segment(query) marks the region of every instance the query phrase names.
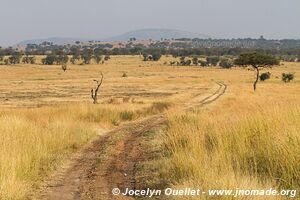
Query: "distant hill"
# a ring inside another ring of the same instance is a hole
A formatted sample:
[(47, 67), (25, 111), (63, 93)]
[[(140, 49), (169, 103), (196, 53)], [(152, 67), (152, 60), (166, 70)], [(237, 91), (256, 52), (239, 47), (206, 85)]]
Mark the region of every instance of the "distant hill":
[(173, 39), (184, 38), (196, 38), (205, 39), (210, 38), (210, 36), (203, 34), (193, 33), (186, 31), (177, 30), (169, 29), (140, 29), (142, 30), (137, 30), (128, 32), (124, 34), (115, 36), (109, 38), (95, 39), (70, 38), (66, 37), (55, 37), (42, 39), (38, 39), (26, 40), (15, 45), (18, 46), (25, 46), (28, 44), (39, 44), (46, 41), (49, 42), (60, 45), (65, 44), (72, 44), (76, 41), (86, 42), (90, 40), (94, 40), (108, 42), (123, 41), (127, 41), (131, 38), (135, 38), (139, 40), (146, 40), (150, 39), (155, 40), (159, 40), (162, 38), (166, 39), (170, 39), (175, 38)]
[(51, 43), (61, 45), (66, 44), (72, 44), (76, 42), (77, 41), (79, 41), (84, 42), (89, 40), (87, 39), (77, 38), (59, 37), (50, 37), (52, 38), (38, 39), (26, 40), (22, 41), (15, 45), (16, 46), (26, 46), (28, 44), (40, 44), (44, 42), (53, 42)]
[(161, 38), (166, 39), (170, 39), (175, 38), (173, 39), (184, 38), (198, 38), (205, 39), (210, 38), (210, 36), (202, 34), (188, 32), (186, 31), (177, 30), (169, 29), (140, 29), (142, 30), (137, 30), (128, 32), (124, 34), (105, 39), (103, 41), (113, 42), (114, 41), (126, 41), (130, 39), (131, 38), (135, 38), (138, 40), (146, 40), (150, 39), (155, 40), (160, 40)]

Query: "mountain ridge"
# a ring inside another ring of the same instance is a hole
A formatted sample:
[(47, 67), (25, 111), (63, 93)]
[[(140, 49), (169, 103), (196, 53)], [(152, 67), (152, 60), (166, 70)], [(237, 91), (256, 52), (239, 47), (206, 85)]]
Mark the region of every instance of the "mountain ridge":
[(166, 39), (170, 39), (175, 38), (173, 39), (184, 38), (210, 38), (211, 36), (203, 34), (189, 32), (187, 31), (178, 30), (174, 29), (140, 29), (138, 30), (130, 31), (120, 35), (104, 39), (104, 41), (122, 41), (127, 40), (131, 38), (135, 38), (139, 40), (144, 40), (151, 39), (155, 40)]
[(127, 32), (123, 34), (118, 35), (106, 38), (98, 39), (72, 38), (74, 37), (52, 37), (41, 39), (35, 39), (25, 40), (18, 43), (14, 46), (24, 46), (28, 44), (39, 44), (46, 41), (47, 42), (51, 42), (58, 45), (75, 43), (76, 41), (85, 42), (92, 40), (97, 41), (106, 42), (127, 41), (131, 38), (135, 38), (138, 40), (146, 40), (150, 39), (155, 40), (165, 39), (192, 38), (196, 38), (207, 39), (212, 37), (210, 36), (205, 34), (193, 33), (192, 32), (173, 29), (165, 29), (163, 28), (159, 29), (151, 28), (153, 29), (148, 28), (150, 29), (140, 29)]

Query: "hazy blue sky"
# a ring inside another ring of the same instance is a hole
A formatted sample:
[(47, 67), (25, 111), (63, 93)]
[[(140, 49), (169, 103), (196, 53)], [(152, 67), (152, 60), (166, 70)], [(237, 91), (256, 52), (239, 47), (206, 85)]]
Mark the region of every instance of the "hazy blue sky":
[(252, 37), (256, 38), (263, 34), (266, 38), (300, 38), (300, 0), (184, 0), (70, 0), (0, 0), (0, 17), (1, 21), (0, 34), (0, 45), (11, 45), (25, 39), (45, 38), (56, 36), (64, 37), (103, 38), (115, 35), (136, 29), (147, 28), (166, 28), (177, 29), (206, 34), (223, 38)]

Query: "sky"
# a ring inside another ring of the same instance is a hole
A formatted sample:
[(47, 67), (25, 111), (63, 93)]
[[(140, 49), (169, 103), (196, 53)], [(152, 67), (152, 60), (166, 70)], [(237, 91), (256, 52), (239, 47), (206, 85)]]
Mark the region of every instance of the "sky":
[(1, 21), (0, 32), (0, 46), (4, 46), (13, 45), (23, 40), (40, 38), (57, 37), (89, 38), (98, 39), (109, 37), (124, 33), (132, 30), (148, 28), (162, 28), (175, 29), (210, 35), (211, 36), (221, 38), (258, 38), (261, 34), (266, 38), (274, 39), (291, 38), (300, 39), (300, 0), (0, 0), (0, 17)]

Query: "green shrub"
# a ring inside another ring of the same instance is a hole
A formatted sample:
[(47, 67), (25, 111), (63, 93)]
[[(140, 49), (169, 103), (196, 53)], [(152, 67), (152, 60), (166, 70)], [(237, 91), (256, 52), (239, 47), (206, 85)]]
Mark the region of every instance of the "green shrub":
[(201, 66), (204, 67), (208, 65), (206, 61), (200, 60), (198, 61)]
[(271, 73), (269, 72), (265, 72), (267, 73), (262, 73), (260, 76), (260, 81), (264, 81), (268, 79), (270, 79), (270, 77)]
[(152, 55), (153, 62), (154, 61), (158, 61), (161, 57), (162, 56), (161, 53), (158, 52), (154, 52)]
[(221, 60), (219, 64), (220, 67), (228, 69), (232, 67), (233, 67), (233, 63), (229, 61), (231, 60), (228, 59), (221, 59)]
[(282, 76), (282, 81), (287, 82), (289, 82), (293, 80), (294, 78), (294, 74), (292, 73), (283, 73)]
[(213, 66), (217, 66), (217, 65), (220, 60), (221, 59), (217, 56), (208, 56), (206, 59), (206, 60), (208, 64)]

